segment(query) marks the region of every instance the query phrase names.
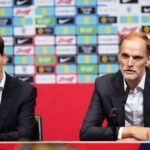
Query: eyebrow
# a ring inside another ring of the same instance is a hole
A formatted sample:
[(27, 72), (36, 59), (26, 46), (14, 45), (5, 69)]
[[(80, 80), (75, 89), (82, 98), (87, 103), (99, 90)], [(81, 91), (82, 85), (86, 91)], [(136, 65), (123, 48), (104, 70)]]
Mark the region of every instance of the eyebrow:
[[(136, 55), (131, 57), (135, 58), (133, 59), (142, 58), (144, 57), (140, 55)], [(123, 56), (130, 57), (127, 53), (123, 52), (125, 53), (120, 54)]]

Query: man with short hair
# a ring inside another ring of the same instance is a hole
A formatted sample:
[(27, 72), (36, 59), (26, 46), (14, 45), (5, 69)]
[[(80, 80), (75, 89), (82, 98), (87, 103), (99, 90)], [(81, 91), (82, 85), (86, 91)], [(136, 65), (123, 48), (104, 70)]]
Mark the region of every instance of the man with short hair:
[[(133, 32), (126, 35), (121, 38), (119, 47), (118, 58), (120, 65), (120, 70), (116, 73), (102, 76), (97, 78), (95, 82), (95, 88), (90, 105), (80, 132), (80, 139), (83, 140), (93, 141), (116, 140), (150, 140), (150, 70), (148, 67), (150, 64), (150, 42), (148, 38), (144, 33)], [(101, 127), (105, 118), (107, 121), (107, 127)]]
[(7, 60), (7, 57), (4, 51), (4, 42), (2, 38), (0, 36), (0, 141), (7, 141), (28, 140), (32, 140), (33, 136), (34, 127), (35, 125), (34, 110), (36, 101), (37, 93), (36, 88), (29, 84), (10, 76), (6, 73), (4, 72), (4, 68), (2, 67), (6, 64)]

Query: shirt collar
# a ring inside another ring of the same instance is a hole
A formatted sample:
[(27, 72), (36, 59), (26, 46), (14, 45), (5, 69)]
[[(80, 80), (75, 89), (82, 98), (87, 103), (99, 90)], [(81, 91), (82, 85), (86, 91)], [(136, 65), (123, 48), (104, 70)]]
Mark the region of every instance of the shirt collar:
[[(136, 88), (140, 88), (140, 89), (144, 90), (145, 82), (146, 77), (146, 73), (145, 71), (143, 76), (142, 79)], [(124, 92), (126, 90), (127, 86), (126, 81), (125, 83), (125, 78), (124, 81)]]
[(3, 77), (0, 83), (0, 88), (3, 89), (4, 89), (5, 82), (6, 80), (6, 75), (4, 71), (3, 73)]

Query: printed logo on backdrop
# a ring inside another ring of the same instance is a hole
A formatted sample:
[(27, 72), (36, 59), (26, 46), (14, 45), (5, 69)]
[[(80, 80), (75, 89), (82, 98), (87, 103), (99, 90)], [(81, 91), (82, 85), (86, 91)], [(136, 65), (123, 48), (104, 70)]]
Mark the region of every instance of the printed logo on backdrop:
[(97, 23), (97, 17), (92, 15), (80, 16), (80, 15), (76, 17), (76, 21), (77, 25), (96, 25)]
[(120, 0), (120, 3), (123, 4), (134, 3), (138, 3), (138, 0)]
[(64, 75), (57, 75), (57, 83), (61, 83), (68, 84), (77, 83), (77, 76), (76, 75), (72, 75), (68, 74), (69, 75), (62, 74)]
[(73, 64), (60, 64), (56, 66), (56, 70), (57, 74), (73, 74), (77, 72), (77, 66)]
[(149, 0), (143, 0), (138, 2), (140, 3), (138, 4), (145, 5), (149, 5)]
[(74, 16), (76, 14), (76, 10), (75, 7), (57, 7), (56, 6), (55, 11), (56, 16)]
[(142, 32), (149, 33), (150, 33), (150, 26), (142, 26)]
[(118, 26), (114, 25), (100, 25), (102, 26), (98, 26), (98, 33), (101, 34), (117, 34), (118, 32)]
[(70, 17), (66, 18), (57, 18), (57, 24), (63, 25), (64, 24), (74, 24), (74, 18), (68, 18)]
[(35, 49), (35, 54), (38, 55), (49, 55), (54, 54), (55, 51), (54, 46), (36, 46)]
[(37, 66), (36, 68), (36, 72), (40, 74), (50, 73), (54, 73), (55, 71), (55, 70), (54, 66), (44, 66), (40, 65), (42, 66)]
[(114, 44), (118, 44), (119, 43), (119, 39), (118, 35), (99, 35), (98, 38), (98, 44), (103, 45), (108, 44), (109, 45)]
[(11, 0), (0, 0), (0, 6), (3, 7), (11, 7), (13, 5), (13, 1)]
[(3, 39), (6, 47), (7, 46), (12, 46), (14, 43), (13, 37), (12, 36), (8, 37), (10, 36), (5, 37), (7, 36), (3, 37)]
[(99, 73), (102, 74), (114, 73), (118, 71), (119, 67), (119, 65), (117, 64), (100, 64), (99, 67)]
[(89, 46), (78, 46), (78, 53), (82, 53), (87, 54), (97, 53), (97, 47), (92, 45), (87, 45)]
[(122, 23), (126, 24), (139, 23), (139, 16), (120, 16), (119, 18), (119, 22)]
[(14, 63), (13, 56), (7, 56), (7, 64), (13, 64)]
[(98, 69), (97, 65), (78, 65), (78, 73), (83, 74), (97, 74), (98, 73)]
[(16, 6), (25, 6), (32, 5), (32, 0), (15, 0), (14, 3)]
[(118, 16), (118, 13), (120, 13), (118, 9), (120, 7), (119, 4), (117, 8), (116, 3), (112, 4), (113, 3), (109, 3), (109, 5), (106, 4), (102, 6), (98, 6), (97, 10), (97, 14), (102, 16), (103, 14), (104, 16), (107, 15), (114, 16)]
[(76, 33), (76, 27), (73, 25), (66, 25), (64, 26), (56, 26), (55, 30), (55, 34), (58, 35), (75, 35)]
[(70, 46), (66, 45), (68, 46), (56, 46), (56, 54), (59, 55), (69, 55), (76, 54), (77, 53), (77, 49), (76, 46)]
[(54, 45), (55, 43), (55, 41), (54, 36), (49, 36), (45, 35), (47, 36), (35, 36), (34, 41), (36, 46), (37, 45)]
[(3, 36), (11, 36), (13, 33), (13, 29), (11, 26), (9, 27), (10, 26), (6, 27), (2, 27), (4, 26), (0, 27), (0, 35)]
[(76, 37), (74, 36), (57, 36), (56, 39), (56, 44), (59, 45), (72, 45), (76, 44)]
[(107, 24), (110, 23), (108, 24), (117, 23), (117, 17), (115, 16), (101, 16), (103, 17), (99, 17), (99, 23), (103, 24)]
[(96, 44), (97, 42), (97, 37), (93, 35), (89, 36), (88, 35), (86, 36), (78, 36), (77, 39), (77, 44), (82, 45)]
[(0, 18), (0, 26), (3, 26), (12, 25), (12, 21), (11, 18)]
[(68, 64), (69, 63), (75, 63), (76, 61), (76, 60), (75, 56), (58, 56), (58, 63), (63, 64), (64, 63)]
[(141, 6), (141, 12), (144, 13), (150, 13), (150, 6)]
[(115, 4), (119, 1), (117, 0), (97, 0), (97, 2), (100, 6), (102, 3), (102, 5), (106, 4), (104, 5), (108, 4), (113, 5), (111, 4)]
[(16, 57), (15, 55), (14, 61), (15, 65), (29, 65), (34, 64), (34, 56), (25, 56), (21, 55), (23, 56), (19, 55), (21, 56), (18, 55)]
[(15, 73), (15, 75), (23, 75), (28, 74), (26, 75), (34, 74), (35, 73), (35, 69), (34, 65), (17, 65), (14, 67)]
[(138, 11), (139, 12), (140, 12), (140, 8), (139, 5), (135, 4), (130, 4), (126, 5), (120, 5), (118, 9), (119, 13), (118, 11), (120, 17), (120, 15), (125, 16), (131, 16), (129, 15), (133, 16), (136, 16)]
[(37, 6), (54, 6), (54, 0), (34, 0), (34, 5)]
[(14, 54), (17, 55), (33, 55), (34, 53), (34, 47), (32, 46), (15, 46), (14, 49)]
[(122, 25), (122, 26), (119, 27), (119, 29), (118, 36), (119, 36), (130, 33), (131, 32), (139, 32), (141, 29), (142, 28), (135, 25), (131, 25), (127, 27), (127, 26)]
[(5, 7), (6, 8), (0, 7), (0, 16), (3, 17), (12, 17), (13, 13), (12, 14), (13, 10), (10, 6), (10, 8), (8, 7), (9, 8)]
[(61, 6), (65, 5), (69, 6), (70, 5), (74, 5), (75, 4), (75, 0), (55, 0), (55, 5), (57, 6)]
[(43, 64), (42, 65), (44, 64), (47, 65), (54, 65), (56, 63), (56, 59), (55, 56), (51, 55), (53, 56), (36, 56), (35, 60), (37, 65)]
[(32, 37), (15, 37), (15, 44), (18, 45), (29, 45), (33, 44), (33, 42)]
[(13, 55), (14, 50), (12, 46), (6, 46), (5, 44), (5, 53), (8, 55), (6, 56), (10, 55)]
[(14, 35), (17, 36), (26, 36), (35, 35), (35, 28), (32, 26), (26, 26), (22, 27), (14, 27)]
[(77, 58), (77, 63), (80, 64), (96, 64), (98, 61), (98, 56), (96, 55), (86, 55), (88, 54), (85, 55), (81, 54), (83, 55), (78, 55)]
[(35, 83), (40, 84), (55, 84), (56, 82), (56, 76), (54, 75), (47, 75), (43, 74), (45, 75), (37, 74), (35, 77)]
[(78, 14), (82, 14), (86, 15), (95, 14), (96, 12), (95, 7), (79, 7), (78, 9), (77, 7)]
[(83, 75), (85, 74), (80, 74), (78, 77), (78, 83), (94, 83), (95, 79), (97, 78), (97, 74), (91, 74)]
[(117, 55), (100, 55), (99, 59), (100, 63), (105, 63), (103, 64), (107, 63), (112, 64), (113, 63), (117, 63), (118, 62), (118, 58)]
[(35, 15), (38, 16), (43, 16), (41, 17), (48, 16), (53, 16), (54, 14), (54, 7), (49, 7), (45, 6), (47, 7), (36, 7), (35, 10)]
[(118, 45), (99, 45), (98, 48), (98, 53), (101, 54), (117, 54), (118, 52), (118, 48), (119, 50)]
[(94, 26), (78, 26), (77, 29), (77, 34), (80, 35), (96, 35), (97, 31), (97, 28)]
[(47, 27), (45, 28), (40, 27), (36, 28), (36, 34), (39, 35), (53, 35), (54, 33), (54, 31), (53, 27)]
[(30, 8), (22, 8), (18, 7), (20, 8), (14, 8), (14, 15), (17, 16), (21, 16), (26, 17), (34, 15), (33, 14), (33, 9), (29, 7)]
[(41, 18), (35, 18), (35, 24), (38, 25), (46, 25), (51, 26), (49, 25), (54, 25), (54, 18), (52, 17), (45, 17)]
[(33, 76), (25, 75), (15, 75), (16, 78), (25, 82), (34, 82), (34, 77)]

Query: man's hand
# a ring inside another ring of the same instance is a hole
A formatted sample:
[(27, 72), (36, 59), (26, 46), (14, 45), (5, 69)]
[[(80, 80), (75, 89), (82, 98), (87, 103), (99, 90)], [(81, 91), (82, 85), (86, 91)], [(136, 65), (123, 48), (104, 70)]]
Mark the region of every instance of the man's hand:
[(123, 139), (130, 138), (135, 138), (137, 140), (146, 141), (150, 141), (150, 128), (148, 127), (140, 127), (133, 126), (129, 127), (124, 127), (123, 130), (123, 136), (122, 134)]

